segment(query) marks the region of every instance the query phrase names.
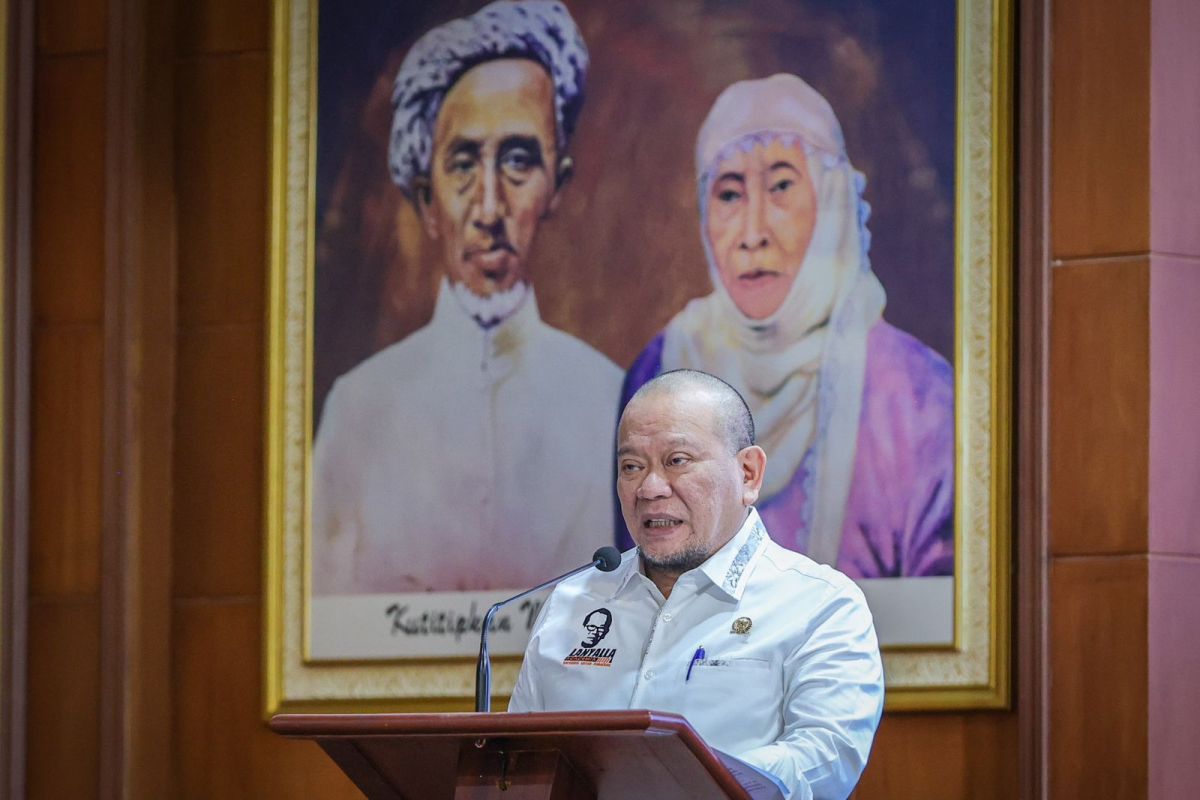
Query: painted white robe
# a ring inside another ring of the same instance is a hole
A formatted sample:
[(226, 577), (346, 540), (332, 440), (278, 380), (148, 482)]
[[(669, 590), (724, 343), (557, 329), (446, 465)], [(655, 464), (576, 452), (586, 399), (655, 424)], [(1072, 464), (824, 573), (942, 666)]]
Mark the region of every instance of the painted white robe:
[(312, 586), (316, 595), (526, 588), (587, 561), (596, 548), (612, 541), (612, 455), (621, 372), (611, 361), (585, 343), (541, 322), (532, 291), (513, 317), (486, 331), (463, 311), (444, 281), (429, 325), (366, 360), (338, 380), (328, 397), (313, 447)]

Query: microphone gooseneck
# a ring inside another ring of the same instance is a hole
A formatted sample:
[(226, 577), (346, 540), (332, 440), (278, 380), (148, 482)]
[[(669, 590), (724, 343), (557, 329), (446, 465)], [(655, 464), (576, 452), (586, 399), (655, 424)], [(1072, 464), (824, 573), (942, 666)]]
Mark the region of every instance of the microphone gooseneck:
[(556, 584), (570, 577), (593, 567), (604, 572), (614, 571), (621, 564), (621, 554), (615, 547), (605, 546), (596, 550), (591, 561), (559, 576), (492, 605), (483, 619), (479, 656), (477, 663), (475, 711), (480, 712), (490, 712), (490, 702), (491, 666), (487, 643), (487, 638), (494, 616), (500, 609), (508, 604)]

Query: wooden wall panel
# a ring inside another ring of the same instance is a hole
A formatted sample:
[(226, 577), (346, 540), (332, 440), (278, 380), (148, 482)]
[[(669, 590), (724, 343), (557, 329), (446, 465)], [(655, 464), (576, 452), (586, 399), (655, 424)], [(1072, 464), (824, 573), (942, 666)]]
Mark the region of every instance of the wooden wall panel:
[(37, 47), (40, 52), (50, 54), (87, 52), (104, 50), (106, 43), (106, 3), (102, 0), (40, 0), (37, 4)]
[(179, 603), (175, 611), (176, 714), (176, 796), (180, 798), (256, 798), (260, 800), (308, 797), (321, 798), (361, 798), (360, 794), (314, 743), (286, 740), (271, 733), (261, 719), (260, 608), (257, 599), (222, 602), (202, 601)]
[(1006, 800), (1017, 796), (1017, 718), (1015, 713), (968, 713), (885, 715), (878, 732), (868, 766), (853, 797), (857, 800), (876, 798), (921, 798), (925, 800)]
[(83, 800), (99, 796), (99, 601), (92, 597), (32, 601), (28, 621), (30, 626), (28, 672), (27, 788), (29, 798), (72, 798)]
[(1050, 202), (1052, 255), (1058, 258), (1142, 252), (1148, 249), (1150, 232), (1149, 181), (1149, 146), (1150, 2), (1129, 2), (1125, 0), (1052, 0), (1052, 34)]
[(1188, 443), (1194, 412), (1182, 426), (1175, 420), (1195, 395), (1195, 386), (1180, 368), (1179, 332), (1190, 329), (1196, 312), (1168, 299), (1156, 282), (1161, 246), (1178, 253), (1199, 240), (1188, 200), (1196, 196), (1200, 160), (1193, 142), (1198, 80), (1194, 43), (1199, 16), (1194, 3), (1166, 0), (1126, 3), (1119, 0), (1052, 0), (1051, 231), (1054, 300), (1051, 313), (1050, 434), (1051, 579), (1048, 606), (1049, 724), (1039, 735), (1048, 745), (1049, 794), (1053, 797), (1175, 797), (1195, 780), (1173, 785), (1169, 780), (1187, 773), (1194, 759), (1166, 743), (1195, 740), (1194, 714), (1189, 733), (1171, 704), (1189, 699), (1176, 666), (1200, 657), (1186, 635), (1168, 634), (1179, 616), (1195, 621), (1200, 610), (1178, 600), (1161, 602), (1176, 586), (1158, 586), (1153, 571), (1157, 547), (1175, 548), (1182, 541), (1180, 521), (1194, 517), (1195, 488), (1183, 489), (1197, 461)]
[(1149, 260), (1140, 258), (1116, 262), (1080, 263), (1054, 267), (1051, 277), (1049, 464), (1050, 546), (1053, 554), (1118, 553), (1144, 552), (1146, 547), (1149, 410)]
[(1121, 557), (1055, 559), (1050, 574), (1051, 617), (1049, 634), (1053, 643), (1050, 668), (1051, 698), (1049, 711), (1050, 796), (1058, 800), (1101, 797), (1134, 798), (1147, 796), (1147, 561), (1144, 556)]
[(261, 331), (258, 326), (233, 325), (184, 328), (179, 335), (176, 427), (174, 535), (174, 595), (180, 597), (259, 596), (261, 587), (262, 539), (261, 529), (262, 473), (262, 386)]
[(108, 63), (102, 53), (39, 58), (35, 89), (35, 120), (33, 222), (33, 303), (35, 318), (45, 321), (100, 322), (103, 315), (105, 154), (105, 71)]
[(179, 203), (179, 315), (181, 325), (242, 323), (262, 326), (266, 264), (266, 203), (268, 180), (268, 127), (269, 65), (266, 53), (241, 53), (228, 56), (189, 58), (179, 64), (177, 79), (178, 114), (177, 129), (177, 184)]
[(33, 346), (33, 403), (35, 408), (31, 428), (31, 502), (30, 591), (33, 596), (97, 594), (100, 583), (102, 395), (102, 331), (95, 325), (38, 325), (35, 331)]
[(100, 601), (104, 310), (106, 58), (104, 51), (105, 2), (93, 0), (50, 0), (37, 4), (37, 46), (34, 59), (32, 198), (31, 203), (32, 330), (30, 419), (31, 439), (29, 549), (30, 553), (26, 731), (26, 788), (29, 798), (98, 797), (100, 790)]
[(178, 797), (359, 797), (357, 792), (315, 745), (274, 737), (261, 718), (261, 634), (263, 353), (268, 171), (270, 64), (268, 49), (269, 1), (210, 0), (196, 4), (177, 2), (176, 135), (179, 272), (174, 544), (173, 688), (174, 696), (174, 781)]
[(178, 3), (178, 46), (180, 54), (203, 53), (223, 53), (243, 51), (265, 52), (269, 45), (272, 0), (201, 0), (197, 2)]

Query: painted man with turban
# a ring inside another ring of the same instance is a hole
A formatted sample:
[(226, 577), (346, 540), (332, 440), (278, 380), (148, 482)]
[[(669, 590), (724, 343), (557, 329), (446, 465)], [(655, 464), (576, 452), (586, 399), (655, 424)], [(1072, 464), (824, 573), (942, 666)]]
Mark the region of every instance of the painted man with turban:
[(325, 406), (314, 446), (312, 540), (314, 593), (319, 595), (446, 590), (506, 589), (536, 584), (584, 559), (613, 531), (608, 501), (612, 428), (621, 380), (619, 368), (588, 345), (542, 322), (526, 268), (539, 225), (554, 209), (573, 166), (565, 151), (582, 107), (588, 56), (578, 29), (563, 4), (541, 1), (496, 3), (427, 32), (407, 54), (394, 81), (389, 166), (394, 181), (415, 206), (426, 234), (440, 254), (443, 277), (430, 324), (366, 360), (336, 381)]
[(641, 353), (626, 376), (622, 407), (640, 386), (663, 371), (689, 367), (711, 373), (733, 385), (748, 400), (763, 446), (772, 456), (757, 509), (779, 543), (859, 579), (953, 574), (954, 424), (953, 377), (950, 365), (929, 347), (883, 320), (885, 292), (869, 265), (868, 205), (861, 196), (866, 182), (848, 160), (841, 127), (829, 103), (799, 77), (782, 74), (731, 85), (718, 97), (698, 135), (696, 158), (702, 236), (714, 292), (689, 303)]

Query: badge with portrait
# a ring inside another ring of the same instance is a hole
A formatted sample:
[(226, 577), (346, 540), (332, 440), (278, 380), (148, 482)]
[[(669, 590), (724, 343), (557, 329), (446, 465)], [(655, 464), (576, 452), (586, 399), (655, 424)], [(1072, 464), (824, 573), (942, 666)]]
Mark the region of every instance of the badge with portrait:
[[(1009, 293), (1009, 5), (966, 0), (916, 4), (755, 1), (716, 8), (699, 2), (363, 2), (353, 6), (276, 0), (267, 492), (266, 712), (311, 709), (456, 709), (469, 707), (480, 628), (490, 604), (575, 567), (602, 545), (632, 546), (614, 494), (614, 433), (622, 406), (641, 385), (665, 371), (692, 367), (721, 377), (745, 396), (769, 463), (757, 508), (773, 540), (852, 576), (867, 596), (884, 653), (890, 708), (998, 707), (1008, 704), (1011, 300)], [(544, 594), (503, 609), (489, 634), (498, 691), (510, 690)]]

